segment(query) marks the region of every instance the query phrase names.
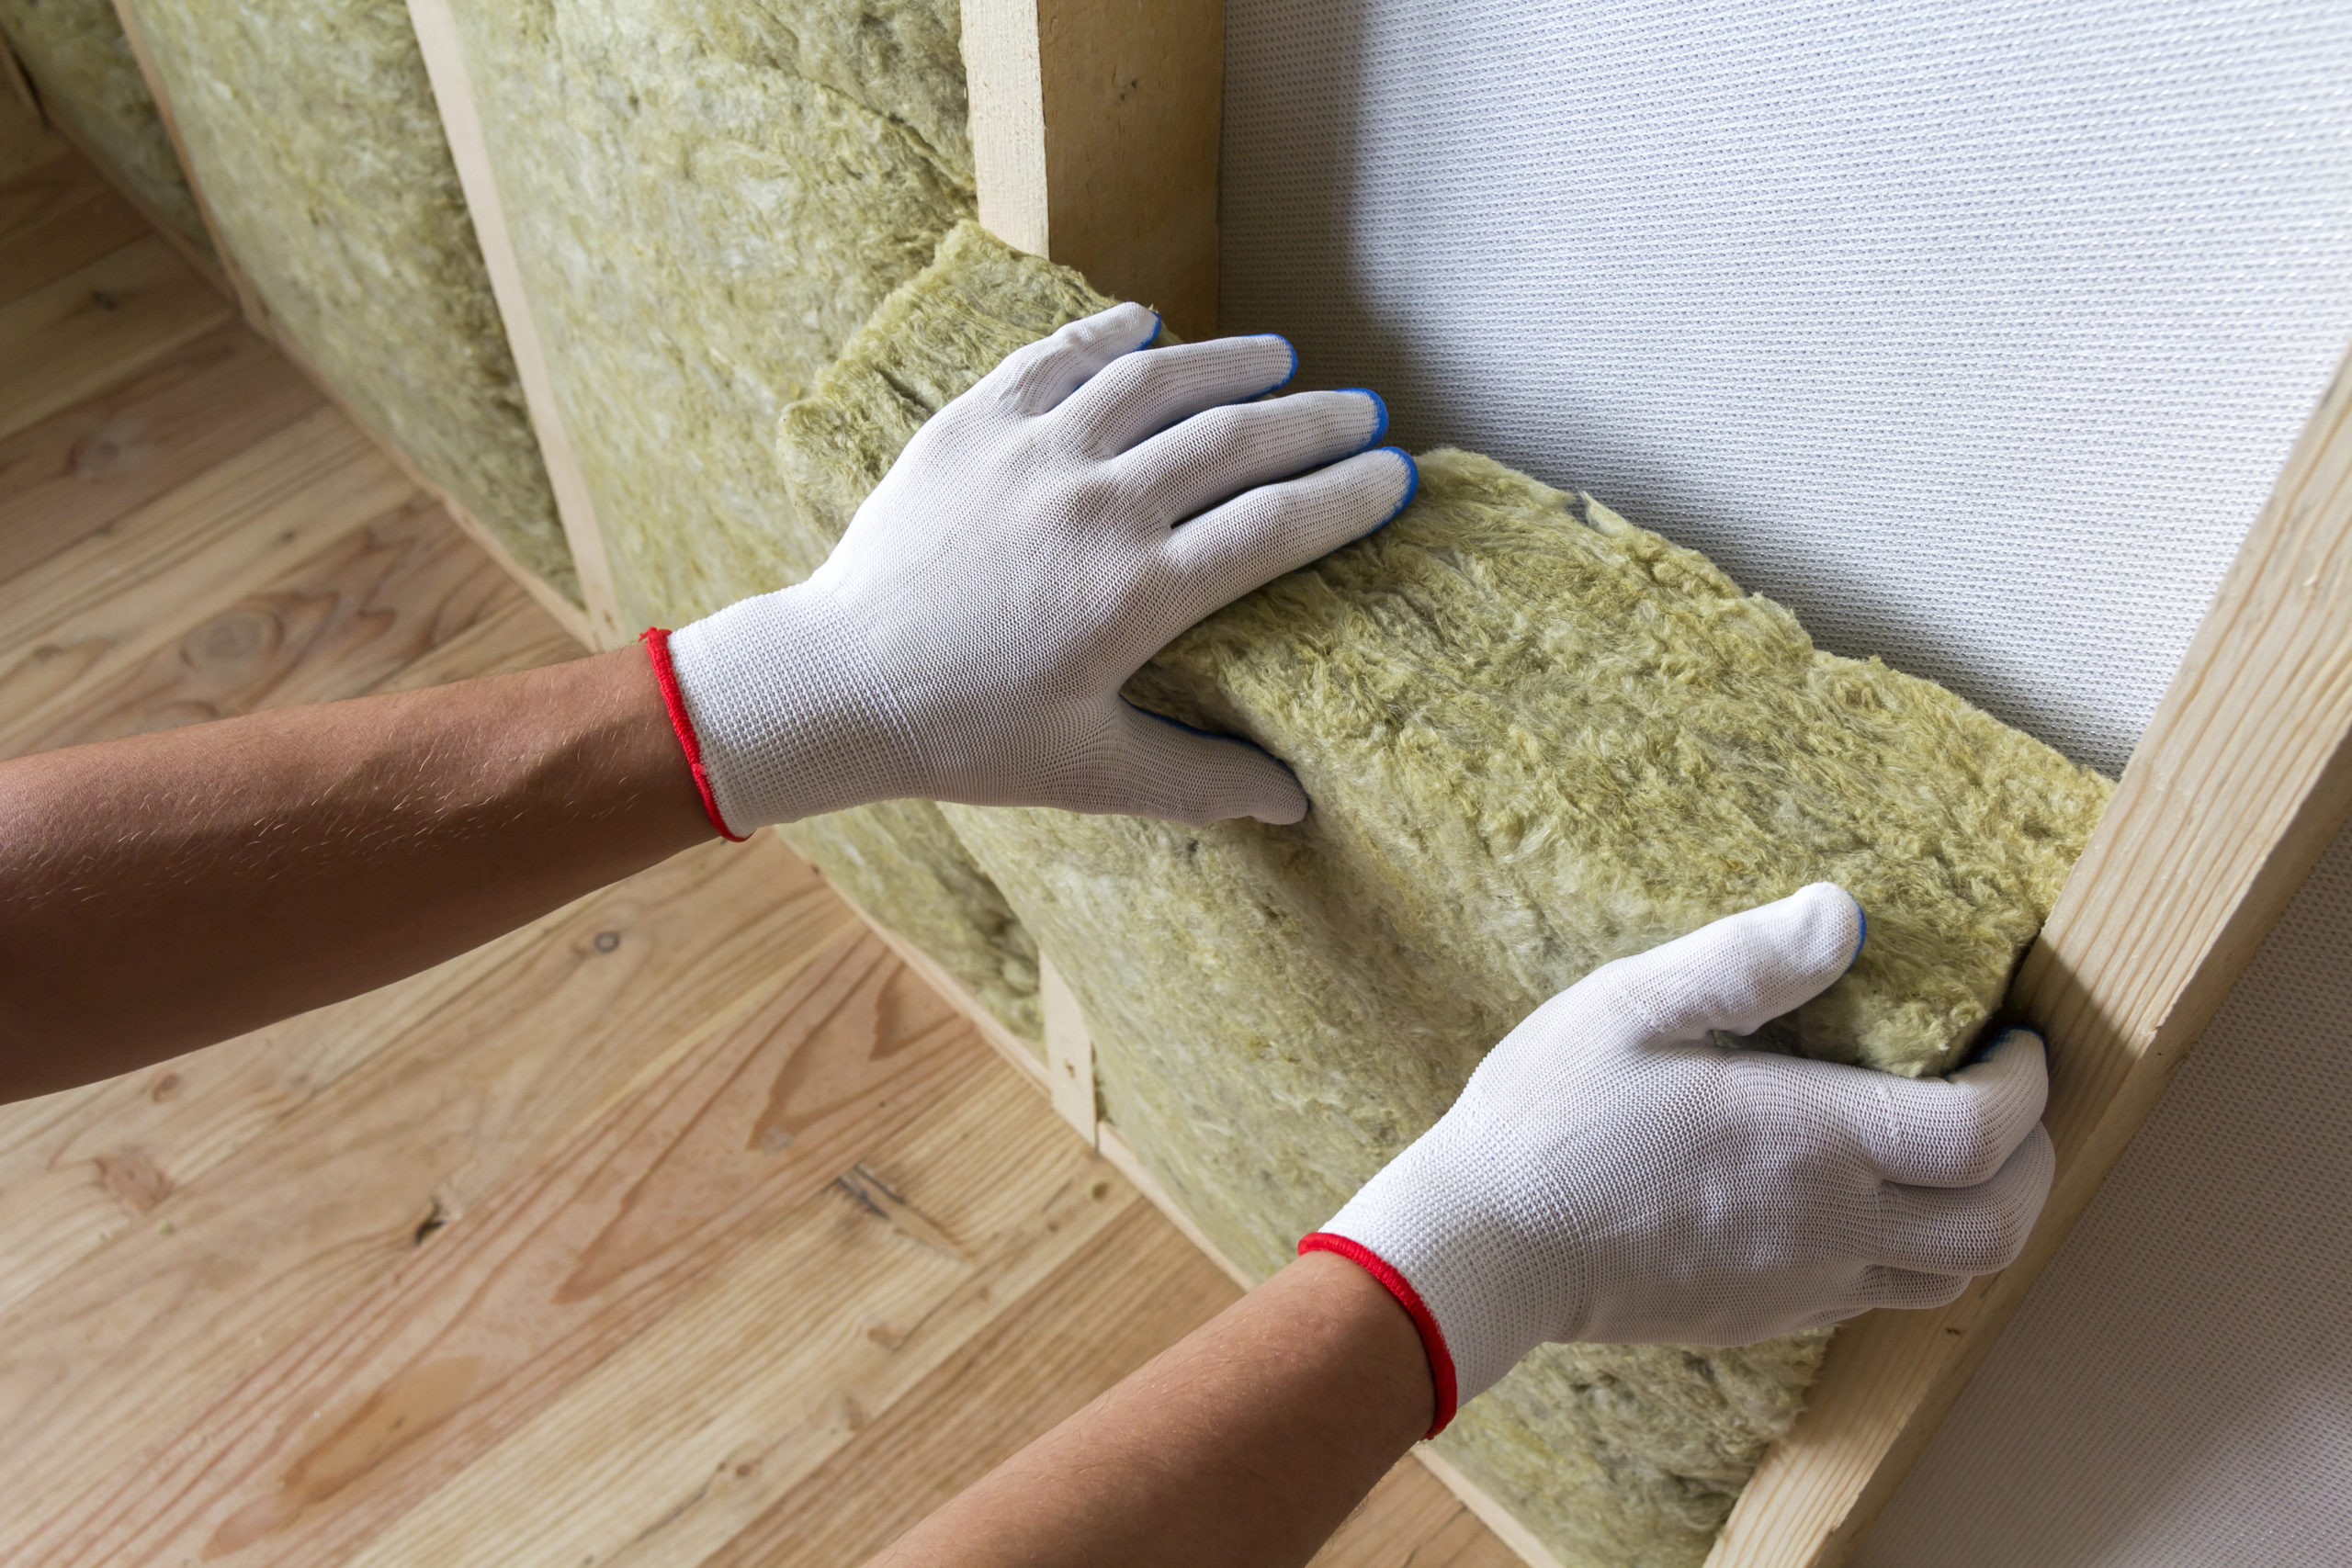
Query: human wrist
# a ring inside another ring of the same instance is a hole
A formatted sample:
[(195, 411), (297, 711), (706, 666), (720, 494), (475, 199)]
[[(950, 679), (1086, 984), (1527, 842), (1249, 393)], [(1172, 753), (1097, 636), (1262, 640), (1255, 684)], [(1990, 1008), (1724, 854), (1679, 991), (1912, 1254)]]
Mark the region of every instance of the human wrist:
[(1294, 1269), (1309, 1269), (1330, 1282), (1326, 1288), (1347, 1296), (1357, 1312), (1377, 1316), (1392, 1326), (1399, 1322), (1413, 1334), (1409, 1348), (1393, 1332), (1387, 1336), (1391, 1355), (1399, 1355), (1419, 1371), (1412, 1385), (1427, 1395), (1425, 1438), (1433, 1438), (1449, 1424), (1458, 1406), (1456, 1372), (1445, 1335), (1415, 1287), (1374, 1250), (1351, 1237), (1326, 1229), (1302, 1238)]
[(740, 602), (673, 633), (649, 629), (644, 640), (684, 752), (715, 826), (729, 837), (741, 838), (756, 828), (882, 800), (928, 793), (928, 777), (915, 737), (859, 632), (826, 589), (806, 583)]
[(1300, 1297), (1315, 1302), (1320, 1321), (1314, 1331), (1339, 1348), (1349, 1371), (1349, 1384), (1364, 1402), (1366, 1419), (1393, 1423), (1398, 1430), (1419, 1437), (1433, 1434), (1437, 1394), (1430, 1363), (1417, 1326), (1389, 1287), (1359, 1263), (1338, 1251), (1304, 1251), (1275, 1278), (1287, 1287), (1295, 1282)]

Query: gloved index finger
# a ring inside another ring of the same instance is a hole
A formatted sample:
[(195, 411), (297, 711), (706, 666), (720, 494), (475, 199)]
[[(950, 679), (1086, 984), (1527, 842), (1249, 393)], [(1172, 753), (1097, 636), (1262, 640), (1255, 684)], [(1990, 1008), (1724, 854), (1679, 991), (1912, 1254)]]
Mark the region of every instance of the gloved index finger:
[(1113, 457), (1183, 419), (1205, 410), (1258, 397), (1286, 383), (1296, 371), (1296, 355), (1285, 339), (1265, 334), (1174, 345), (1128, 356), (1113, 363), (1064, 400), (1054, 418), (1066, 423), (1090, 450), (1102, 457)]
[[(1993, 1179), (2038, 1125), (2048, 1097), (2042, 1039), (2029, 1029), (2010, 1029), (1984, 1058), (1947, 1078), (1905, 1079), (1853, 1068), (1833, 1068), (1840, 1076), (1835, 1099), (1852, 1132), (1883, 1178), (1904, 1185), (1949, 1188), (1972, 1187)], [(1833, 1070), (1832, 1064), (1809, 1064), (1817, 1069)]]
[(1020, 412), (1035, 415), (1051, 412), (1113, 362), (1146, 348), (1160, 333), (1159, 313), (1138, 304), (1122, 303), (1066, 324), (1045, 338), (1013, 352), (983, 379), (995, 385), (1007, 402)]

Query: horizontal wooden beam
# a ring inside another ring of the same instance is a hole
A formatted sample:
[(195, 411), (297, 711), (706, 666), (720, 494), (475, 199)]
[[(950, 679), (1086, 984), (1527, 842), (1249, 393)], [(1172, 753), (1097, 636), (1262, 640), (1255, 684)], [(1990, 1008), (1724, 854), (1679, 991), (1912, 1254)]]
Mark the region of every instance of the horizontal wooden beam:
[(2019, 974), (2010, 1001), (2051, 1042), (2052, 1095), (2045, 1121), (2059, 1154), (2055, 1187), (2023, 1258), (1941, 1311), (1871, 1314), (1838, 1332), (1804, 1416), (1751, 1479), (1709, 1562), (1711, 1568), (1834, 1568), (1854, 1550), (2316, 861), (2352, 812), (2352, 364), (2348, 355), (2319, 401), (2129, 763), (2114, 797)]

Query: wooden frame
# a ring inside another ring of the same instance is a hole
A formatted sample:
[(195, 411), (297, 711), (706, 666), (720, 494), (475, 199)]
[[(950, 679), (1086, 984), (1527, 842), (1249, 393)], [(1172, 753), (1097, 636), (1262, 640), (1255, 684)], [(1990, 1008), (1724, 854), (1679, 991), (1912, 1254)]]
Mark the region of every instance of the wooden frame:
[[(461, 502), (420, 470), (409, 454), (365, 418), (281, 329), (236, 262), (183, 139), (170, 98), (156, 70), (141, 25), (125, 0), (113, 0), (114, 8), (186, 177), (220, 263), (216, 271), (153, 215), (142, 199), (116, 176), (108, 164), (94, 156), (90, 160), (204, 276), (235, 300), (248, 325), (286, 357), (423, 491), (434, 499), (451, 519), (576, 640), (587, 648), (600, 648), (594, 617), (517, 561), (503, 543)], [(575, 559), (584, 596), (588, 595), (589, 570)], [(594, 565), (601, 572), (605, 559), (600, 544), (594, 553)], [(609, 575), (601, 580), (609, 597)]]
[[(2052, 1095), (2047, 1119), (2061, 1162), (2051, 1201), (2021, 1260), (1939, 1312), (1871, 1314), (1840, 1331), (1799, 1424), (1765, 1457), (1709, 1557), (1710, 1568), (1835, 1568), (1860, 1540), (2352, 806), (2352, 361), (2346, 361), (2303, 432), (2013, 988), (2012, 1005), (2052, 1040)], [(1184, 336), (1214, 331), (1216, 296), (1216, 180), (1223, 36), (1219, 0), (965, 0), (965, 43), (982, 220), (1007, 241), (1080, 268), (1106, 292), (1154, 302)], [(594, 577), (594, 614), (560, 616), (582, 640), (605, 646), (622, 635), (593, 510), (558, 412), (446, 0), (409, 0), (585, 589)], [(1174, 1203), (1096, 1108), (1091, 1039), (1051, 962), (1043, 963), (1044, 1054), (1002, 1028), (940, 964), (876, 921), (869, 923), (1208, 1256), (1243, 1285), (1250, 1283)], [(1423, 1451), (1430, 1469), (1531, 1563), (1550, 1564), (1531, 1534), (1440, 1458)], [(222, 246), (232, 282), (257, 327), (277, 336)], [(146, 70), (133, 18), (124, 20)]]

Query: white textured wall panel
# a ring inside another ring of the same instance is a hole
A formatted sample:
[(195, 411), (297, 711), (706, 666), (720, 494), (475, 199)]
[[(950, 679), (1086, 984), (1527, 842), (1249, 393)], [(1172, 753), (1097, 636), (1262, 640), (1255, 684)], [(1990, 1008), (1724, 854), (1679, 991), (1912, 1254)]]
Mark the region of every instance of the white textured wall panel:
[(1790, 604), (1826, 645), (1934, 677), (2086, 761), (2119, 769), (2352, 326), (2352, 6), (2344, 0), (1838, 5), (1719, 0), (1231, 1), (1225, 135), (1223, 326), (1292, 334), (1311, 384), (1372, 384), (1389, 396), (1405, 445), (1461, 444), (1574, 487), (1713, 555), (1747, 586)]

